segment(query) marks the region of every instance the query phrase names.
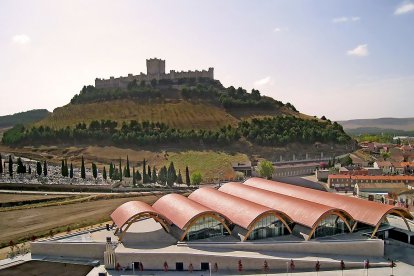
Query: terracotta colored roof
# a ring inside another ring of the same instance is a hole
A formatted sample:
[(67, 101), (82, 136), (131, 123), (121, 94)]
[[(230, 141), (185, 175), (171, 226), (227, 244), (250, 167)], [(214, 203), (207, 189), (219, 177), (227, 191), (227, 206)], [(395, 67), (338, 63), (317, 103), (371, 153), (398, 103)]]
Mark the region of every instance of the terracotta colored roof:
[(378, 161), (376, 162), (378, 166), (378, 167), (382, 168), (383, 167), (392, 167), (392, 163), (389, 161)]
[(259, 178), (250, 178), (244, 182), (245, 185), (262, 189), (306, 200), (323, 204), (344, 210), (347, 212), (356, 220), (363, 223), (375, 226), (380, 222), (383, 216), (393, 211), (397, 211), (408, 218), (412, 218), (411, 214), (404, 208), (396, 207), (393, 206), (347, 196), (330, 193), (288, 184)]
[(130, 201), (121, 205), (117, 208), (114, 211), (110, 216), (113, 221), (117, 226), (118, 228), (122, 228), (122, 226), (132, 218), (137, 215), (145, 213), (150, 213), (156, 215), (160, 215), (155, 209), (148, 204), (143, 202), (137, 201)]
[(330, 174), (329, 176), (328, 174), (328, 179), (351, 179), (351, 176), (348, 174)]
[(334, 174), (330, 174), (329, 176), (328, 174), (328, 179), (350, 179), (348, 178), (355, 180), (370, 180), (377, 181), (375, 180), (395, 181), (414, 181), (414, 176), (408, 175), (352, 175)]
[(181, 229), (185, 229), (190, 222), (198, 217), (209, 213), (213, 214), (217, 214), (216, 212), (209, 208), (196, 202), (191, 200), (184, 196), (177, 194), (167, 194), (156, 201), (152, 206), (157, 212), (161, 214)]
[(306, 226), (312, 228), (325, 213), (332, 211), (338, 211), (347, 215), (344, 211), (324, 205), (288, 196), (248, 186), (241, 183), (231, 182), (225, 184), (219, 188), (219, 191), (263, 205), (286, 214), (295, 222)]
[(267, 213), (277, 215), (275, 216), (289, 217), (284, 214), (278, 214), (278, 212), (270, 208), (255, 203), (217, 190), (209, 187), (200, 188), (190, 194), (188, 198), (212, 209), (225, 216), (232, 222), (246, 229), (250, 229), (250, 228), (257, 218)]

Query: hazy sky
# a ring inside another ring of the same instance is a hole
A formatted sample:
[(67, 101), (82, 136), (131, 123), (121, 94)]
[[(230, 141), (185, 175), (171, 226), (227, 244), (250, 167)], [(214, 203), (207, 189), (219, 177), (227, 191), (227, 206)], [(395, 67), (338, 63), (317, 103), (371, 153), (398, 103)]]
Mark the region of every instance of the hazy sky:
[(414, 117), (414, 1), (371, 0), (283, 1), (92, 1), (32, 1), (0, 0), (0, 115), (38, 108), (52, 109), (67, 104), (83, 85), (94, 84), (95, 77), (124, 76), (130, 73), (146, 72), (145, 58), (156, 57), (166, 59), (166, 69), (182, 70), (215, 68), (215, 78), (221, 80), (225, 86), (241, 86), (248, 89), (257, 88), (264, 94), (285, 102), (292, 102), (300, 112), (320, 116), (325, 115), (333, 120), (392, 116), (397, 117)]

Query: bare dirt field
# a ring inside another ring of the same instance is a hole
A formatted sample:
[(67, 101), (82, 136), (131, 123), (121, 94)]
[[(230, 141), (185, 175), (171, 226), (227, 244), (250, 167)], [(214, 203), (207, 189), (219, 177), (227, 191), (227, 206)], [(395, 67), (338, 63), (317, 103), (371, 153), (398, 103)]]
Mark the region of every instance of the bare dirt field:
[(7, 244), (12, 240), (16, 243), (17, 241), (29, 238), (33, 235), (38, 236), (47, 234), (50, 229), (54, 229), (54, 233), (59, 228), (70, 226), (71, 230), (86, 225), (90, 225), (110, 220), (109, 216), (117, 206), (128, 201), (135, 200), (143, 201), (151, 204), (157, 200), (161, 195), (149, 195), (147, 196), (142, 196), (123, 198), (119, 198), (63, 205), (25, 209), (1, 212), (0, 217), (0, 243)]
[(9, 193), (5, 194), (0, 194), (0, 203), (11, 202), (29, 201), (36, 200), (46, 200), (48, 199), (63, 198), (67, 196), (63, 195), (51, 195), (31, 194), (16, 194)]

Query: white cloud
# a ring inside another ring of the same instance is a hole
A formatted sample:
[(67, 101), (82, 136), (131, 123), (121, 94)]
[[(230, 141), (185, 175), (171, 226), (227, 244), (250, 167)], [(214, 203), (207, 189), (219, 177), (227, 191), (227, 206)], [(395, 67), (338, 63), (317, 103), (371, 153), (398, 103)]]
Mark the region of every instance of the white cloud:
[(273, 30), (274, 33), (284, 32), (288, 31), (288, 28), (282, 27), (275, 27)]
[(360, 45), (359, 45), (355, 48), (351, 50), (348, 50), (347, 53), (348, 55), (362, 57), (367, 56), (369, 53), (368, 49), (368, 45), (366, 44), (362, 44)]
[(25, 34), (21, 34), (17, 35), (14, 35), (12, 39), (13, 43), (20, 44), (22, 45), (30, 43), (31, 40), (29, 36)]
[(269, 76), (266, 77), (261, 79), (254, 82), (254, 85), (257, 86), (262, 86), (270, 83), (271, 81), (271, 77)]
[(332, 19), (333, 24), (334, 23), (342, 23), (351, 22), (355, 22), (360, 20), (360, 17), (355, 16), (351, 17), (341, 16), (343, 17), (339, 17)]
[(394, 14), (397, 15), (405, 14), (414, 11), (414, 4), (410, 2), (405, 2), (401, 4), (395, 9)]

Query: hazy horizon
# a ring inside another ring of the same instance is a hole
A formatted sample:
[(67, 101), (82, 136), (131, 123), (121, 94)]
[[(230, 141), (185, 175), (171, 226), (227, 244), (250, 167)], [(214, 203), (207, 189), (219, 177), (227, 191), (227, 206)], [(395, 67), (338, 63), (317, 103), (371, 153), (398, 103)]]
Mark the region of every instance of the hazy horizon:
[(260, 89), (261, 93), (292, 104), (301, 112), (319, 117), (323, 115), (332, 120), (343, 120), (391, 117), (395, 118), (414, 117), (410, 99), (414, 93), (414, 2), (406, 1), (271, 1), (259, 2), (237, 1), (214, 1), (204, 2), (180, 1), (9, 1), (0, 1), (0, 24), (5, 27), (0, 30), (0, 88), (1, 116), (33, 109), (53, 109), (66, 104), (85, 85), (94, 84), (95, 78), (117, 77), (146, 72), (145, 59), (155, 57), (166, 59), (166, 70), (189, 70), (215, 68), (215, 77), (226, 86)]

